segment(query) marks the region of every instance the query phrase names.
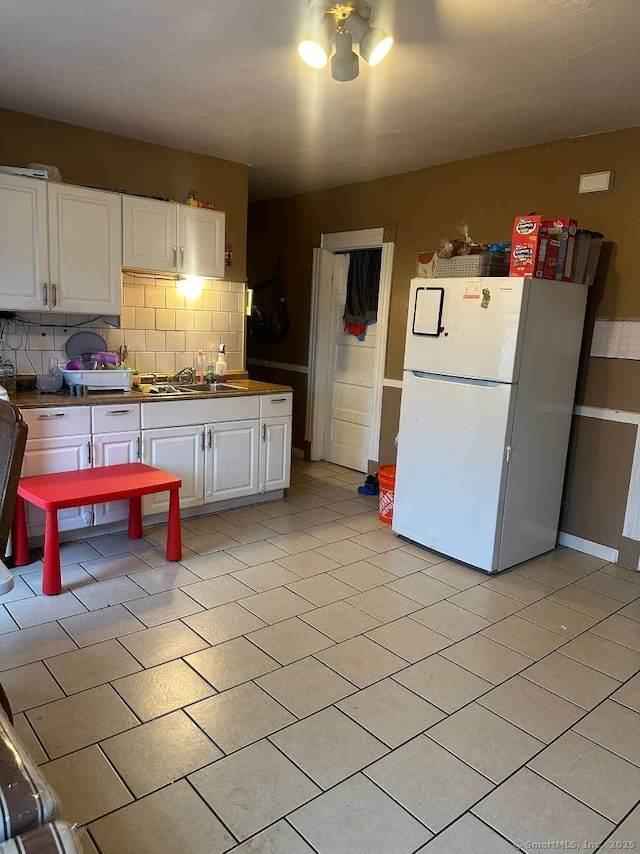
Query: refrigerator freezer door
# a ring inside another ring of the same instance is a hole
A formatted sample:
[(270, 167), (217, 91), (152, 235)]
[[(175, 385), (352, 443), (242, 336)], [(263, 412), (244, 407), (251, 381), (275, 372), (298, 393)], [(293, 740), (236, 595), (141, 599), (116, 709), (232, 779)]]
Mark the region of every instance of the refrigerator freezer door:
[(508, 441), (511, 431), (517, 386), (486, 381), (470, 381), (411, 372), (404, 373), (392, 530), (427, 547), (490, 572), (497, 569), (497, 546), (500, 542), (504, 487), (508, 465)]
[(494, 277), (493, 278), (415, 279), (411, 282), (404, 366), (406, 370), (415, 370), (444, 375), (493, 380), (508, 383), (517, 381), (522, 330), (521, 318), (526, 313), (529, 279)]

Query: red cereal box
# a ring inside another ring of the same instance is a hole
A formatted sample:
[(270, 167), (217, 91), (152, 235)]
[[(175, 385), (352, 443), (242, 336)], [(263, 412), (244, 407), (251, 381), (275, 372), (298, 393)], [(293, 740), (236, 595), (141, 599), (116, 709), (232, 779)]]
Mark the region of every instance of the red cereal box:
[(549, 234), (548, 243), (544, 267), (543, 278), (555, 280), (557, 278), (556, 271), (559, 264), (559, 256), (561, 244), (561, 240)]
[(538, 258), (542, 243), (541, 238), (546, 235), (546, 228), (541, 227), (541, 216), (535, 215), (515, 218), (512, 236), (512, 244), (509, 276), (535, 276), (538, 265)]
[(547, 235), (541, 234), (539, 240), (539, 245), (537, 261), (535, 272), (535, 276), (538, 278), (542, 278), (544, 274), (549, 238)]
[(541, 226), (547, 228), (549, 235), (560, 240), (560, 247), (555, 274), (555, 279), (559, 281), (572, 281), (573, 271), (573, 258), (574, 254), (577, 229), (577, 219), (559, 219), (542, 221)]

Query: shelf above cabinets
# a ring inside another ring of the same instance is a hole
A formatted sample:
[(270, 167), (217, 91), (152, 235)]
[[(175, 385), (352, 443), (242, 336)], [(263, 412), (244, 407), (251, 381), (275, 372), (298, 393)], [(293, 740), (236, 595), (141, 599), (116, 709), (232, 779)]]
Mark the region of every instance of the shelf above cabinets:
[(224, 278), (225, 216), (224, 212), (124, 195), (123, 200), (123, 268), (186, 275), (196, 275), (208, 278)]

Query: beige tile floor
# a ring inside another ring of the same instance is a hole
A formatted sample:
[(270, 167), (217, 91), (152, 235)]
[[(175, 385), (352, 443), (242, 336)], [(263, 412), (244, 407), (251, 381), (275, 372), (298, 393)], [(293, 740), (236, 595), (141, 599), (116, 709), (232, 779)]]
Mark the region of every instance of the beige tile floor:
[(64, 817), (85, 827), (84, 850), (104, 854), (214, 854), (231, 851), (241, 854), (401, 854), (405, 852), (497, 854), (537, 848), (608, 851), (640, 846), (640, 574), (564, 548), (493, 578), (396, 538), (377, 518), (376, 499), (357, 496), (361, 475), (334, 465), (296, 461), (285, 500), (183, 520), (184, 556), (180, 564), (165, 563), (163, 527), (147, 529), (144, 540), (131, 542), (123, 533), (63, 545), (63, 595), (42, 597), (40, 562), (22, 568), (13, 591), (0, 599), (0, 678), (14, 706), (17, 730), (62, 798)]

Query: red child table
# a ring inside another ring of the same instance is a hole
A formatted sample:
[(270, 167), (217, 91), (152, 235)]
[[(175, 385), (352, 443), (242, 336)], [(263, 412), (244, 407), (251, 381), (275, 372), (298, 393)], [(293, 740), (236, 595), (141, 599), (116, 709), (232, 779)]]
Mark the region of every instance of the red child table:
[(51, 595), (61, 592), (61, 579), (57, 511), (66, 508), (121, 499), (129, 499), (128, 534), (130, 538), (141, 538), (143, 534), (142, 525), (141, 498), (145, 495), (170, 490), (166, 556), (168, 561), (179, 561), (182, 555), (180, 525), (179, 492), (181, 479), (167, 472), (139, 463), (117, 465), (20, 478), (12, 532), (14, 562), (18, 567), (30, 563), (26, 524), (25, 501), (46, 510), (44, 545), (43, 593)]

